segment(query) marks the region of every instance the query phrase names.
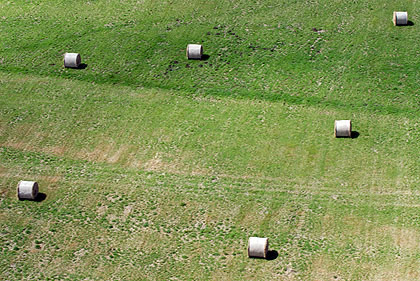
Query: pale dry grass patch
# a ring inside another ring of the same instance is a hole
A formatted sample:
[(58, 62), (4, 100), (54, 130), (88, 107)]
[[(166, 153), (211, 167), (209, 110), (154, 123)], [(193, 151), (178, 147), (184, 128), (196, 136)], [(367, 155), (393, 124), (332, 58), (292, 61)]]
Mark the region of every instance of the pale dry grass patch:
[(177, 171), (176, 167), (173, 165), (163, 160), (159, 153), (156, 153), (154, 157), (153, 158), (148, 160), (142, 164), (141, 168), (147, 171), (165, 171), (170, 172)]
[(1, 146), (14, 148), (25, 151), (31, 151), (47, 153), (59, 156), (63, 156), (66, 155), (70, 147), (64, 144), (57, 144), (46, 146), (39, 146), (40, 142), (45, 140), (52, 139), (56, 139), (56, 137), (50, 133), (44, 132), (39, 125), (31, 123), (26, 123), (17, 125), (13, 128), (8, 130), (10, 135), (0, 145)]
[(106, 212), (108, 208), (108, 206), (106, 205), (102, 205), (98, 207), (96, 211), (98, 215), (103, 216)]
[(420, 253), (420, 231), (418, 230), (402, 227), (386, 226), (379, 230), (384, 234), (392, 238), (393, 246), (400, 249), (406, 253)]
[(35, 144), (35, 140), (31, 141), (27, 141), (23, 140), (19, 141), (15, 140), (8, 140), (2, 144), (2, 146), (7, 147), (9, 147), (25, 151), (41, 152), (51, 154), (57, 156), (63, 156), (68, 155), (68, 151), (69, 147), (63, 145), (53, 146), (46, 146), (41, 148)]
[(2, 144), (2, 146), (14, 148), (25, 151), (28, 146), (29, 148), (29, 144), (27, 142), (23, 141), (11, 140), (9, 140)]
[(94, 162), (96, 161), (99, 162), (105, 162), (111, 157), (112, 157), (114, 149), (114, 145), (109, 143), (101, 143), (97, 145), (96, 145), (94, 149), (92, 150), (83, 149), (75, 154), (76, 158)]
[(333, 259), (325, 255), (320, 255), (315, 257), (314, 258), (311, 265), (310, 272), (310, 280), (317, 281), (342, 280), (347, 280), (343, 278), (334, 270), (334, 265), (335, 263)]
[[(203, 176), (214, 175), (212, 169), (204, 167), (201, 165), (191, 165), (187, 164), (190, 159), (194, 159), (194, 156), (187, 152), (180, 155), (174, 154), (169, 155), (157, 152), (152, 158), (141, 159), (133, 153), (127, 158), (127, 166), (131, 168), (138, 169), (145, 171), (152, 172), (164, 172), (179, 175)], [(165, 158), (172, 158), (172, 161), (166, 161)]]
[(351, 215), (347, 215), (349, 216), (345, 216), (341, 219), (346, 229), (345, 230), (346, 235), (357, 236), (358, 236), (364, 233), (369, 226), (368, 226), (366, 221), (362, 218), (357, 216)]
[(374, 281), (385, 281), (420, 280), (420, 263), (418, 260), (414, 260), (408, 263), (402, 262), (396, 258), (393, 263), (382, 266), (378, 268), (375, 268), (371, 278), (367, 279)]
[(110, 156), (107, 160), (108, 163), (115, 163), (119, 162), (123, 155), (127, 153), (130, 148), (130, 146), (128, 145), (122, 145), (118, 147), (118, 148), (115, 152), (115, 153)]
[(37, 177), (42, 181), (52, 184), (55, 184), (59, 182), (63, 179), (63, 176), (61, 175), (41, 175)]
[(69, 147), (64, 145), (56, 145), (58, 146), (54, 146), (48, 147), (48, 146), (42, 149), (42, 152), (44, 152), (52, 154), (58, 156), (64, 156), (68, 155), (68, 153)]
[(168, 162), (163, 160), (159, 155), (158, 152), (153, 158), (146, 160), (135, 160), (131, 161), (130, 167), (150, 172), (166, 172), (176, 174), (182, 174), (182, 171), (177, 164)]
[(0, 145), (4, 146), (8, 146), (20, 149), (25, 149), (33, 143), (37, 144), (37, 142), (42, 135), (41, 131), (39, 130), (39, 126), (31, 123), (23, 123), (12, 126), (8, 126), (8, 136), (5, 141)]
[(152, 228), (143, 228), (142, 231), (136, 232), (131, 234), (128, 238), (123, 241), (119, 240), (113, 242), (115, 247), (120, 247), (121, 249), (125, 249), (129, 250), (132, 249), (140, 255), (144, 255), (149, 254), (154, 251), (159, 251), (163, 246), (172, 244), (169, 236), (162, 233), (150, 229)]

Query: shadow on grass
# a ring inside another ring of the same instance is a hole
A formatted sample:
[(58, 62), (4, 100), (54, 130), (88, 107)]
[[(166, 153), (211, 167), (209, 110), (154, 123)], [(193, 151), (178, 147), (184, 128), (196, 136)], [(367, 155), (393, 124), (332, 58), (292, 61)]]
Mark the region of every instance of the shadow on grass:
[(27, 200), (30, 201), (41, 202), (45, 200), (47, 196), (45, 193), (38, 193), (35, 199), (31, 200), (33, 199), (30, 199), (18, 198), (19, 201), (23, 201)]
[(278, 256), (278, 252), (275, 250), (269, 250), (267, 254), (267, 255), (266, 259), (269, 260), (275, 260)]
[(88, 65), (84, 63), (81, 64), (80, 63), (78, 67), (66, 67), (64, 68), (73, 69), (86, 69)]
[(86, 69), (88, 65), (84, 63), (80, 64), (77, 68), (74, 69)]
[(202, 61), (206, 61), (211, 57), (209, 55), (205, 54), (203, 54), (201, 58)]
[(356, 131), (351, 131), (351, 138), (354, 139), (359, 137), (360, 133)]
[(47, 195), (44, 193), (38, 193), (37, 196), (33, 201), (40, 202), (44, 201), (46, 199)]
[(413, 21), (409, 20), (408, 19), (407, 24), (401, 24), (395, 25), (399, 27), (410, 26), (414, 26), (415, 25)]

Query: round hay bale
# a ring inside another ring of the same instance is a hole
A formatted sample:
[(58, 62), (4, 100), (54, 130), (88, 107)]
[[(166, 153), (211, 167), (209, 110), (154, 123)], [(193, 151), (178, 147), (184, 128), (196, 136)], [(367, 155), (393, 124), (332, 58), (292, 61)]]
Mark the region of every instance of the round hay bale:
[(38, 184), (37, 182), (31, 181), (20, 181), (18, 184), (17, 188), (18, 198), (21, 200), (26, 199), (33, 200), (37, 197), (39, 189)]
[(80, 54), (76, 53), (65, 53), (64, 58), (64, 67), (69, 68), (77, 68), (79, 67), (81, 62), (81, 58)]
[(406, 12), (395, 12), (394, 10), (393, 17), (393, 21), (394, 25), (398, 26), (399, 25), (407, 25), (408, 23), (408, 13)]
[(335, 122), (334, 131), (335, 137), (351, 137), (351, 120), (336, 120)]
[(251, 257), (262, 258), (266, 259), (267, 258), (268, 248), (268, 238), (251, 237), (249, 238), (248, 249), (248, 256)]
[(201, 59), (203, 54), (203, 49), (202, 45), (194, 44), (189, 44), (188, 43), (186, 52), (187, 54), (187, 58), (190, 59)]

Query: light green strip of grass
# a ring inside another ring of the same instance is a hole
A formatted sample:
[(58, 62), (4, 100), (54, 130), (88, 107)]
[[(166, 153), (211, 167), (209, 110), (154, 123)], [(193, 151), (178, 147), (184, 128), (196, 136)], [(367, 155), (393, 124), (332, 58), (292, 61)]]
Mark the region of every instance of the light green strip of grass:
[[(318, 188), (334, 188), (341, 186), (346, 189), (365, 188), (383, 190), (418, 189), (419, 153), (417, 142), (419, 135), (419, 123), (417, 119), (396, 117), (389, 115), (377, 115), (307, 106), (299, 106), (280, 103), (223, 98), (217, 99), (199, 96), (188, 98), (173, 91), (169, 91), (94, 84), (63, 79), (41, 78), (34, 76), (1, 74), (0, 79), (2, 90), (0, 94), (0, 142), (2, 146), (32, 151), (38, 151), (84, 160), (106, 162), (141, 170), (242, 178), (257, 178), (278, 179), (312, 184)], [(354, 139), (334, 139), (333, 128), (335, 119), (353, 119), (353, 129), (361, 135)]]

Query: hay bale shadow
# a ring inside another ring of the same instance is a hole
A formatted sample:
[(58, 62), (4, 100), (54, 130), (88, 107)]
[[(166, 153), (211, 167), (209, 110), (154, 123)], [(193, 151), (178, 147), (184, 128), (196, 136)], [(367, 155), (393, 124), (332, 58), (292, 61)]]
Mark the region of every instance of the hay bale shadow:
[(80, 64), (77, 68), (74, 69), (86, 69), (88, 65), (84, 63)]
[(275, 260), (278, 256), (278, 252), (275, 250), (270, 250), (267, 252), (267, 256), (266, 259), (269, 260)]
[(48, 196), (44, 193), (38, 193), (36, 197), (33, 201), (40, 202), (44, 201), (47, 197)]
[(359, 132), (355, 131), (351, 131), (351, 138), (354, 139), (358, 138), (360, 134)]

